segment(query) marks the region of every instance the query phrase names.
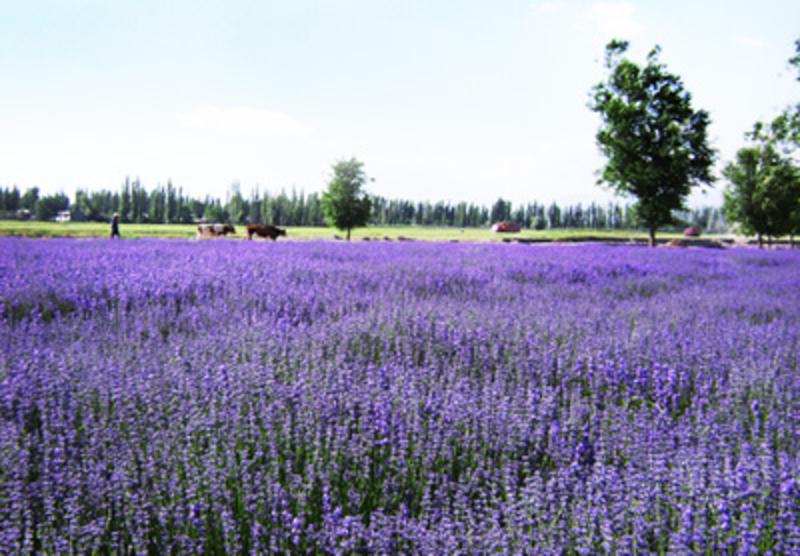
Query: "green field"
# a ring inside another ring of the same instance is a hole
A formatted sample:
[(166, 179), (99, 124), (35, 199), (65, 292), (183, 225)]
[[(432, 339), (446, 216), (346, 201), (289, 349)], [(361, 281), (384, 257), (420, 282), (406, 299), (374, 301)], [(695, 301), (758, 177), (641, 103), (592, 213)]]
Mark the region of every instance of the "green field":
[[(352, 233), (353, 240), (382, 240), (386, 238), (393, 240), (403, 238), (432, 241), (500, 241), (514, 238), (528, 240), (551, 241), (565, 240), (572, 241), (646, 239), (646, 232), (631, 230), (597, 230), (575, 229), (538, 231), (526, 230), (519, 233), (494, 234), (489, 228), (455, 228), (407, 226), (357, 228)], [(9, 221), (0, 221), (0, 236), (15, 236), (39, 238), (71, 237), (75, 238), (108, 237), (109, 227), (108, 223), (85, 222), (62, 223), (33, 221)], [(195, 238), (196, 225), (172, 224), (123, 224), (119, 226), (123, 239), (154, 238)], [(287, 239), (333, 239), (337, 236), (343, 238), (345, 234), (332, 228), (316, 227), (287, 227)], [(245, 226), (236, 226), (237, 233), (234, 237), (241, 239), (245, 237)], [(682, 237), (677, 233), (659, 233), (659, 239)]]

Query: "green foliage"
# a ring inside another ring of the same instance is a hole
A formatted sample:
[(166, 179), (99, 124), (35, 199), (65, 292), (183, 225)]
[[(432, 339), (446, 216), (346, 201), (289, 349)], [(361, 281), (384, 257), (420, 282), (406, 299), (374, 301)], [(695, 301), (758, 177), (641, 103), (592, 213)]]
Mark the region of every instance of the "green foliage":
[[(800, 102), (793, 107), (790, 107), (784, 110), (782, 114), (775, 119), (772, 124), (773, 131), (777, 138), (787, 142), (792, 143), (795, 148), (800, 148)], [(800, 38), (795, 43), (795, 55), (788, 61), (798, 73), (796, 81), (800, 81)]]
[(736, 161), (728, 164), (723, 171), (723, 175), (729, 180), (730, 184), (724, 193), (724, 202), (723, 209), (728, 220), (739, 223), (743, 232), (759, 234), (759, 244), (763, 235), (774, 237), (790, 233), (796, 233), (800, 214), (800, 171), (790, 158), (779, 153), (773, 142), (766, 142), (740, 149), (737, 154)]
[(224, 209), (220, 203), (209, 203), (205, 208), (203, 216), (204, 219), (210, 222), (226, 222), (230, 221), (228, 212), (224, 210)]
[(231, 187), (231, 195), (228, 201), (228, 211), (231, 221), (235, 223), (241, 223), (246, 222), (247, 212), (246, 202), (241, 193), (240, 186), (238, 183), (234, 183)]
[(34, 211), (36, 203), (39, 199), (40, 194), (38, 187), (32, 187), (25, 192), (22, 196), (20, 202), (21, 207), (30, 211)]
[(494, 223), (503, 221), (512, 220), (511, 213), (511, 203), (503, 200), (502, 198), (498, 198), (498, 199), (491, 208), (490, 222)]
[(615, 40), (606, 46), (606, 66), (609, 71), (607, 80), (594, 86), (590, 108), (602, 116), (602, 125), (596, 136), (598, 146), (608, 160), (602, 172), (600, 182), (609, 185), (618, 193), (637, 197), (636, 213), (640, 223), (650, 231), (651, 244), (655, 244), (655, 229), (673, 222), (672, 211), (684, 208), (685, 199), (693, 186), (714, 181), (711, 170), (715, 154), (707, 142), (707, 130), (710, 120), (707, 112), (693, 109), (690, 94), (686, 91), (680, 78), (668, 72), (658, 58), (660, 50), (657, 46), (648, 54), (646, 66), (640, 67), (623, 56), (628, 48), (628, 42)]
[(20, 208), (21, 194), (18, 188), (15, 185), (14, 187), (0, 188), (0, 212), (5, 213), (14, 213)]
[(109, 191), (88, 191), (78, 189), (75, 195), (75, 202), (73, 205), (73, 218), (76, 220), (83, 220), (103, 222), (107, 222), (117, 210), (120, 205), (120, 195)]
[[(786, 108), (770, 123), (756, 122), (752, 131), (745, 135), (750, 139), (754, 140), (779, 144), (784, 151), (788, 152), (800, 147), (800, 103)], [(795, 43), (795, 55), (788, 60), (789, 64), (798, 72), (797, 80), (800, 81), (800, 38)]]
[[(754, 146), (743, 148), (737, 154), (737, 161), (728, 165), (723, 173), (731, 183), (725, 195), (723, 208), (728, 219), (739, 223), (744, 233), (758, 233), (760, 245), (763, 235), (772, 236), (787, 234), (793, 235), (800, 234), (800, 169), (795, 162), (796, 158), (793, 154), (800, 146), (800, 103), (786, 108), (770, 123), (756, 122), (752, 131), (746, 134), (747, 138), (754, 142)], [(795, 43), (795, 55), (787, 61), (799, 72), (796, 80), (800, 81), (800, 38)]]
[(39, 198), (35, 204), (35, 216), (37, 220), (51, 220), (55, 218), (59, 211), (63, 211), (69, 208), (69, 197), (63, 193), (58, 193), (53, 195), (47, 195)]
[(368, 223), (371, 213), (371, 200), (362, 189), (368, 178), (363, 169), (363, 163), (352, 157), (351, 159), (337, 162), (333, 167), (333, 175), (328, 187), (322, 198), (322, 208), (328, 222), (339, 230), (346, 231), (349, 241), (352, 228), (364, 226)]

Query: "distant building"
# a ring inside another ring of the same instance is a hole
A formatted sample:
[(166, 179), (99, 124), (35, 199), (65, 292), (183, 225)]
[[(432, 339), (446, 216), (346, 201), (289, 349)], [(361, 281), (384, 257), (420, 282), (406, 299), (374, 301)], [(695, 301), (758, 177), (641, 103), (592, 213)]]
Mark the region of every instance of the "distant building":
[(59, 211), (56, 216), (55, 219), (56, 222), (60, 222), (62, 223), (71, 221), (71, 212), (68, 210), (64, 211)]

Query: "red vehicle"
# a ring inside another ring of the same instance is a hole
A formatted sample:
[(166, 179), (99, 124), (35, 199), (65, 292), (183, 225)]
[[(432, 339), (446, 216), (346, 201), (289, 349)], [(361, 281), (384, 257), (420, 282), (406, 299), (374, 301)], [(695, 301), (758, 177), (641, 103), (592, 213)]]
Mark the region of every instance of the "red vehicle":
[(691, 227), (687, 227), (683, 232), (684, 237), (697, 237), (701, 235), (701, 229), (695, 226), (689, 226)]
[(521, 231), (521, 226), (515, 223), (507, 221), (504, 221), (496, 223), (492, 226), (492, 231), (496, 233), (515, 233)]

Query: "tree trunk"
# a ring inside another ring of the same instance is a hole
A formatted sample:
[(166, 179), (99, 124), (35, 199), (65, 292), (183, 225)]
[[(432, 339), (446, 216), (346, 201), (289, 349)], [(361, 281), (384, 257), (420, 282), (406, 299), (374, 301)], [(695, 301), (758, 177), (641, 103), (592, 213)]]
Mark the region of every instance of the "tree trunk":
[(346, 237), (347, 241), (350, 241), (351, 237), (351, 228), (348, 227)]
[(759, 248), (763, 248), (763, 238), (762, 233), (759, 232), (757, 238), (758, 236), (758, 246)]
[(648, 245), (651, 247), (655, 247), (656, 245), (656, 228), (650, 228), (649, 231), (649, 241)]

